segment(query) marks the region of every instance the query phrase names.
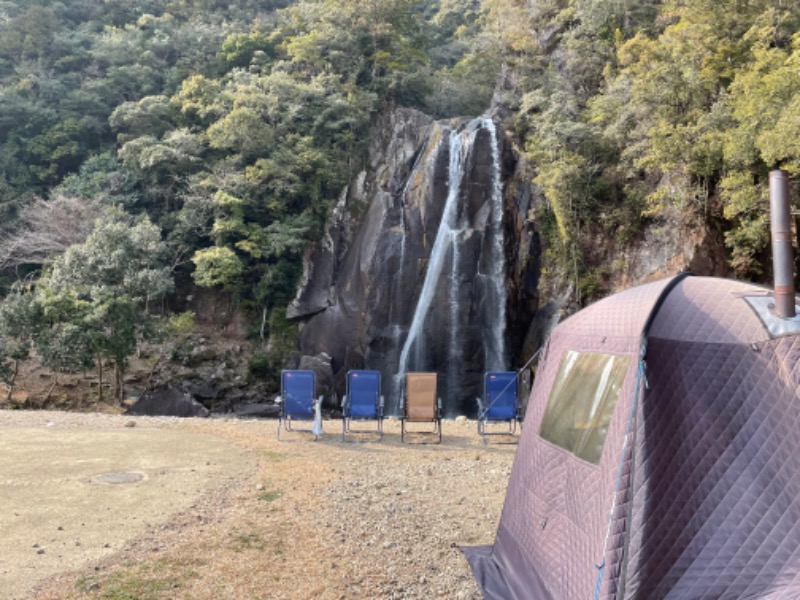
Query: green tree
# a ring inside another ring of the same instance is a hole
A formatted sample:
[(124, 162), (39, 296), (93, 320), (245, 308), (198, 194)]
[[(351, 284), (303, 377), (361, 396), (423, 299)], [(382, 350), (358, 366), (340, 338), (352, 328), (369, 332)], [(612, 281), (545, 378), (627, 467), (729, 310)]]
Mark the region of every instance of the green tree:
[(158, 229), (146, 218), (134, 220), (117, 208), (97, 223), (85, 243), (71, 247), (60, 257), (55, 260), (48, 276), (43, 282), (39, 299), (43, 316), (47, 326), (40, 337), (42, 344), (58, 359), (68, 342), (86, 351), (75, 353), (79, 364), (85, 364), (86, 356), (93, 355), (97, 367), (102, 401), (103, 364), (106, 359), (113, 362), (116, 376), (115, 395), (120, 401), (123, 393), (123, 375), (127, 360), (134, 352), (140, 340), (153, 334), (153, 317), (148, 310), (149, 305), (169, 292), (173, 286), (171, 270), (165, 263), (167, 248)]
[(221, 286), (227, 289), (236, 283), (244, 269), (243, 263), (232, 249), (225, 247), (219, 247), (215, 246), (197, 251), (192, 259), (195, 265), (195, 270), (193, 274), (193, 278), (196, 284), (202, 287), (208, 287)]
[(126, 102), (118, 106), (110, 116), (109, 121), (112, 128), (118, 132), (118, 141), (122, 144), (135, 137), (147, 135), (158, 138), (174, 128), (177, 116), (175, 108), (166, 96), (148, 96), (136, 102)]
[(620, 150), (617, 171), (630, 185), (638, 181), (649, 189), (647, 215), (677, 214), (688, 220), (726, 222), (725, 240), (731, 251), (731, 265), (741, 276), (758, 276), (767, 238), (764, 228), (767, 171), (777, 165), (792, 170), (796, 161), (797, 110), (794, 91), (799, 83), (792, 62), (792, 38), (800, 24), (800, 9), (792, 4), (777, 6), (767, 0), (714, 2), (703, 0), (691, 3), (667, 3), (659, 16), (663, 29), (643, 29), (626, 41), (620, 40), (615, 62), (606, 69), (608, 87), (590, 101), (592, 122), (602, 127), (606, 138)]
[(19, 368), (19, 362), (29, 357), (35, 324), (34, 312), (32, 305), (33, 295), (19, 284), (12, 291), (0, 304), (0, 381), (6, 384), (8, 390), (6, 400), (10, 400)]

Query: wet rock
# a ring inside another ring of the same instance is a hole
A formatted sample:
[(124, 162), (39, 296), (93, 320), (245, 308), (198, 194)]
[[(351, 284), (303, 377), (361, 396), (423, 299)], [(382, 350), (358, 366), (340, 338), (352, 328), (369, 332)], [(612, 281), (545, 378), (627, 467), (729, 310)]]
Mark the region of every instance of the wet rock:
[(348, 190), (345, 189), (329, 218), (322, 241), (308, 248), (304, 256), (304, 270), (297, 295), (287, 309), (287, 318), (291, 319), (310, 316), (326, 309), (333, 303), (332, 295), (337, 265), (350, 240), (353, 219), (348, 208)]

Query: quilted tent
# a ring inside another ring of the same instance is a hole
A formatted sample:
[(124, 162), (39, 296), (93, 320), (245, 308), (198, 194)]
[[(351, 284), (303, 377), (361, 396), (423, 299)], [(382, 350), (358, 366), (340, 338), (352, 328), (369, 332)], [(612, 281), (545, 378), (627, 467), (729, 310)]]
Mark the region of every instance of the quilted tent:
[(800, 319), (779, 319), (770, 312), (770, 292), (764, 288), (730, 280), (683, 275), (637, 287), (600, 301), (559, 324), (551, 334), (535, 379), (494, 545), (463, 549), (486, 599), (697, 598), (800, 598)]

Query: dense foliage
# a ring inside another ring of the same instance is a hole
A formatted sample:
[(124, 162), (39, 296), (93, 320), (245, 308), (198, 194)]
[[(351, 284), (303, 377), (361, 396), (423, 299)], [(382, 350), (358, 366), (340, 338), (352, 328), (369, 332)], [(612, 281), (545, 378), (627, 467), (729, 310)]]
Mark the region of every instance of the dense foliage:
[(768, 236), (768, 171), (782, 167), (797, 177), (800, 169), (800, 148), (796, 140), (800, 119), (798, 84), (800, 57), (800, 4), (765, 0), (549, 0), (533, 4), (514, 0), (484, 1), (507, 63), (518, 75), (517, 94), (508, 99), (518, 134), (537, 171), (536, 180), (548, 201), (553, 230), (555, 262), (576, 264), (576, 274), (587, 287), (592, 286), (591, 236), (581, 236), (585, 230), (599, 227), (609, 241), (625, 242), (639, 235), (644, 220), (660, 218), (675, 227), (697, 222), (723, 230), (732, 268), (741, 277), (758, 277), (762, 273)]
[[(309, 241), (319, 238), (328, 210), (353, 174), (364, 168), (366, 143), (377, 114), (395, 105), (414, 106), (442, 116), (482, 111), (489, 104), (499, 60), (477, 36), (478, 1), (427, 3), (416, 0), (335, 0), (290, 2), (277, 0), (104, 2), (17, 1), (0, 2), (0, 226), (3, 272), (23, 274), (53, 258), (57, 261), (39, 287), (58, 290), (57, 297), (81, 297), (78, 280), (60, 275), (74, 250), (56, 259), (71, 243), (80, 243), (110, 206), (132, 215), (146, 215), (162, 231), (173, 270), (189, 274), (197, 285), (223, 288), (261, 317), (260, 335), (268, 324), (277, 330), (301, 269), (301, 254)], [(128, 346), (117, 355), (107, 354), (121, 364)], [(96, 343), (86, 356), (99, 357)]]
[(71, 245), (34, 284), (20, 282), (0, 304), (0, 378), (12, 387), (17, 371), (17, 362), (26, 358), (31, 348), (35, 348), (43, 364), (57, 372), (78, 372), (96, 364), (98, 371), (98, 388), (101, 401), (103, 392), (103, 366), (108, 360), (113, 364), (116, 376), (115, 395), (121, 401), (123, 392), (122, 377), (127, 361), (134, 353), (140, 341), (155, 337), (154, 317), (148, 310), (149, 303), (162, 297), (173, 289), (173, 277), (165, 260), (167, 248), (158, 229), (145, 217), (134, 219), (119, 209), (111, 209), (106, 217), (98, 219), (85, 242)]
[[(547, 201), (536, 216), (550, 238), (548, 264), (573, 272), (579, 288), (595, 293), (611, 264), (597, 264), (593, 234), (600, 232), (619, 245), (635, 239), (648, 219), (669, 218), (672, 223), (713, 222), (725, 232), (732, 267), (742, 276), (759, 276), (767, 240), (766, 186), (768, 170), (779, 167), (800, 176), (800, 4), (770, 0), (240, 0), (55, 1), (51, 0), (0, 1), (0, 228), (4, 285), (53, 258), (46, 281), (55, 298), (91, 298), (80, 319), (99, 314), (106, 297), (87, 296), (77, 275), (61, 276), (77, 249), (55, 257), (93, 231), (132, 215), (145, 216), (164, 238), (161, 259), (199, 285), (226, 288), (265, 325), (279, 323), (301, 269), (301, 255), (308, 241), (318, 238), (329, 208), (352, 176), (367, 165), (365, 144), (378, 115), (396, 105), (416, 107), (438, 117), (481, 114), (495, 98), (517, 143), (535, 169), (533, 180)], [(141, 310), (143, 299), (125, 292), (129, 307), (109, 306), (103, 318), (124, 318), (124, 310)], [(94, 340), (87, 356), (107, 355), (122, 364), (129, 347), (117, 351)], [(26, 354), (24, 345), (10, 343), (4, 352), (8, 359)], [(0, 333), (12, 341), (26, 335), (0, 322)], [(56, 226), (71, 219), (84, 225), (65, 230)]]

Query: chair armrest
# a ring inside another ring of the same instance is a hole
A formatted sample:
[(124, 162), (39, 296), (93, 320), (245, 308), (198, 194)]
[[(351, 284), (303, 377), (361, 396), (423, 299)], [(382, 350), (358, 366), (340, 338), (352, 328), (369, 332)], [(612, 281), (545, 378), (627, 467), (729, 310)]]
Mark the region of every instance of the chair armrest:
[(316, 404), (320, 406), (321, 406), (323, 402), (324, 396), (320, 395), (317, 400)]
[(282, 404), (283, 400), (284, 399), (280, 396), (277, 396), (275, 399), (275, 404)]
[(437, 417), (441, 417), (443, 407), (441, 397), (437, 397)]
[(481, 398), (477, 396), (476, 401), (478, 406), (478, 410), (479, 414), (483, 412), (483, 403)]
[(341, 408), (344, 409), (347, 405), (348, 397), (349, 396), (345, 395), (342, 397)]

